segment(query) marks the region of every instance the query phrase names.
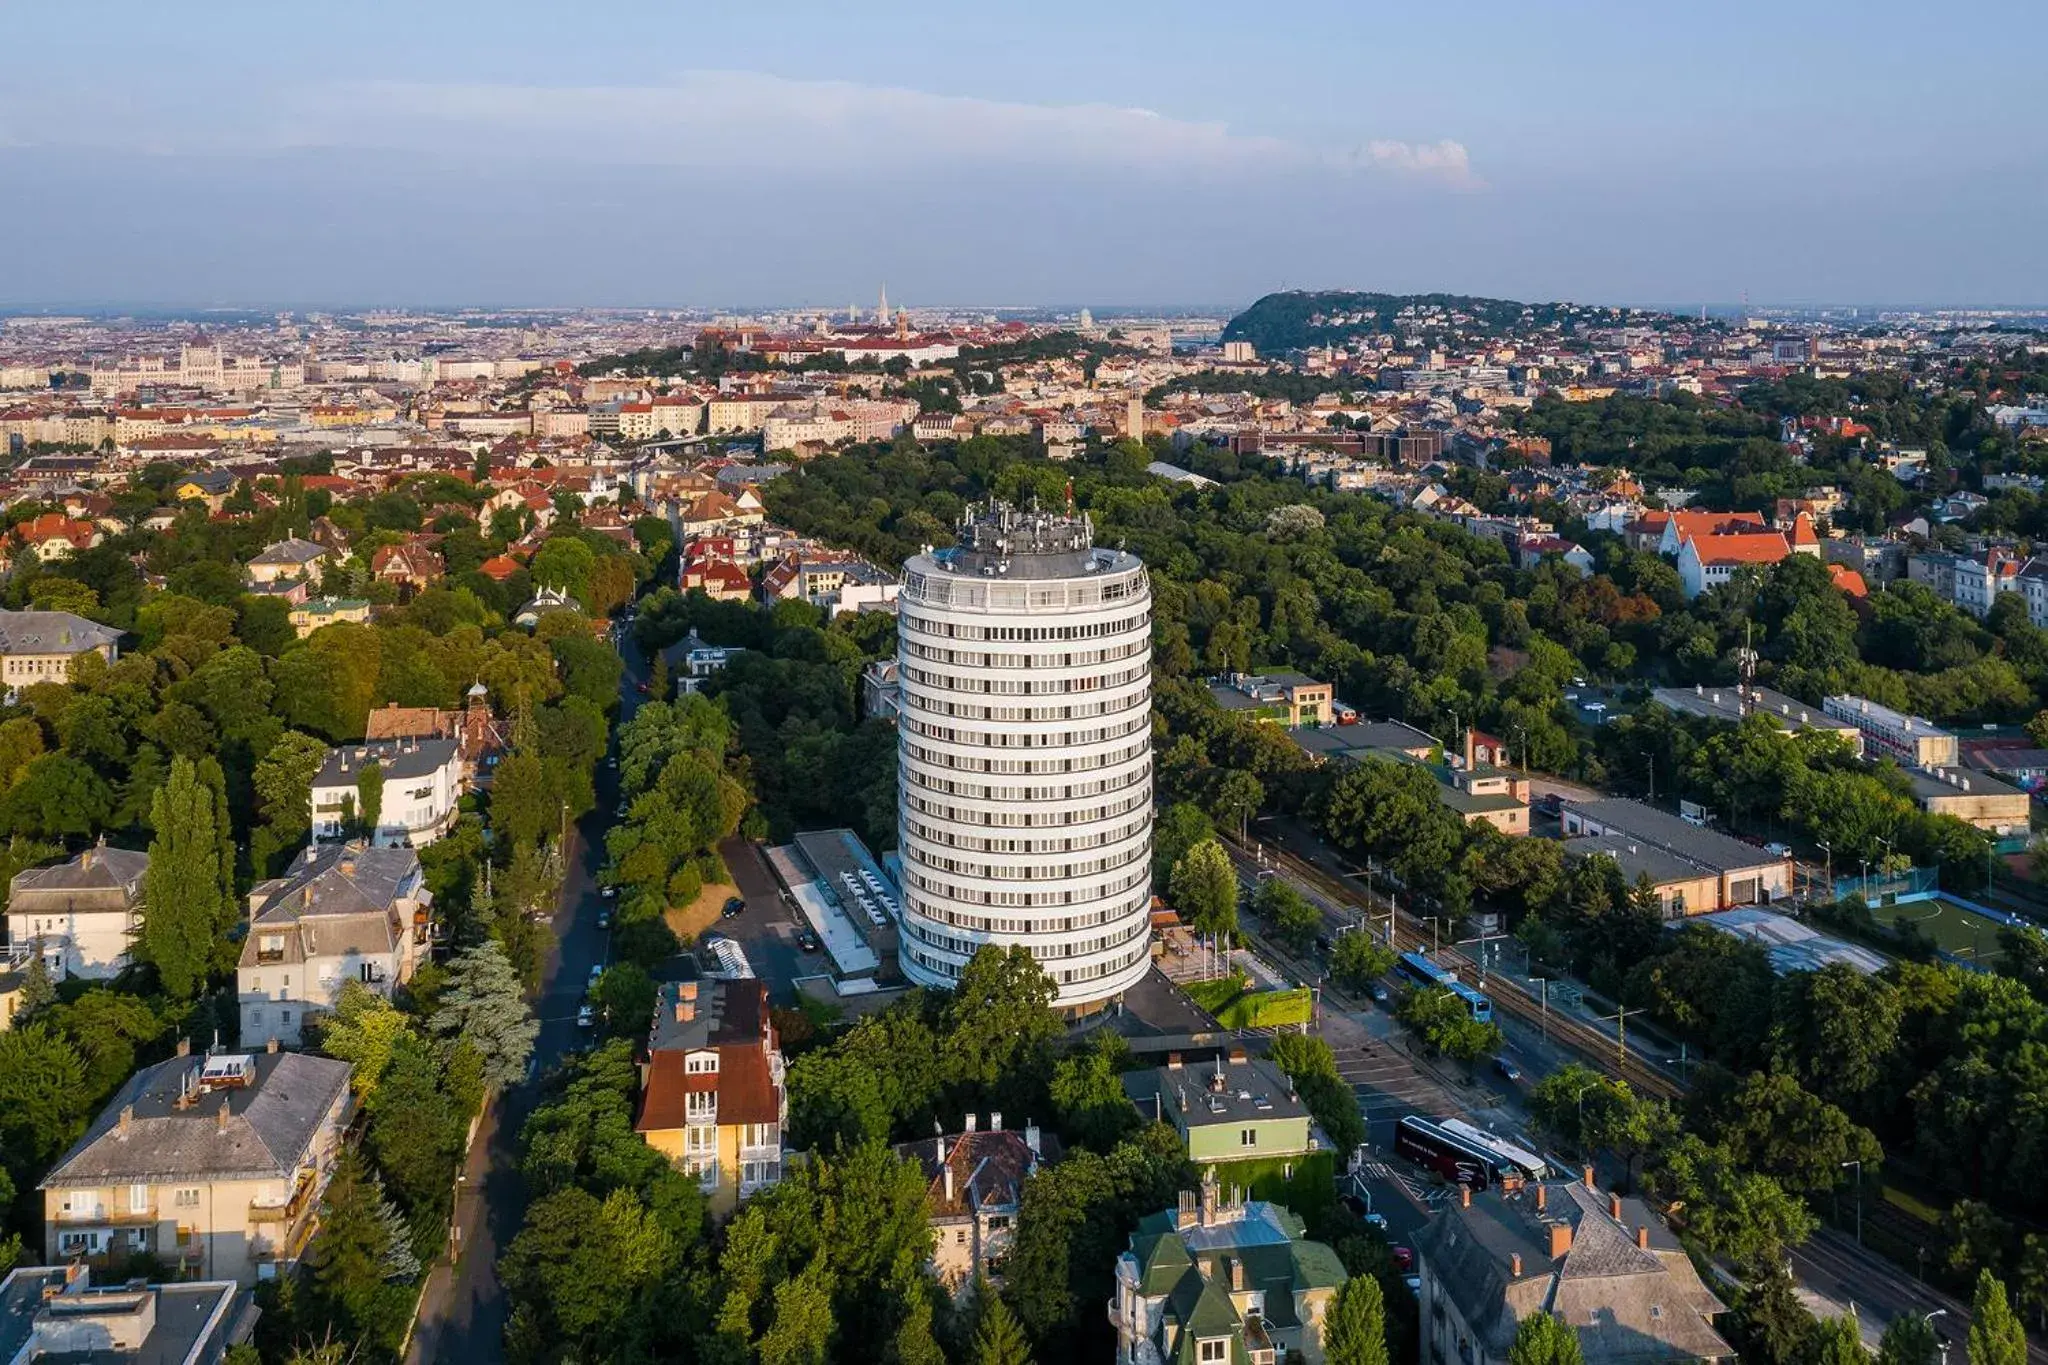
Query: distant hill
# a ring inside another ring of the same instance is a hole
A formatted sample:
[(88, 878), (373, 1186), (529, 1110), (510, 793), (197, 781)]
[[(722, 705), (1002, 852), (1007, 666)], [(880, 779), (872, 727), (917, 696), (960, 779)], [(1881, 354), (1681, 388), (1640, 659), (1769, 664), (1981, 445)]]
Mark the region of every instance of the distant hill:
[(1295, 291), (1265, 295), (1226, 325), (1223, 340), (1249, 340), (1261, 354), (1276, 354), (1330, 344), (1341, 345), (1358, 336), (1399, 331), (1403, 336), (1430, 336), (1458, 331), (1468, 336), (1501, 334), (1516, 328), (1539, 327), (1567, 320), (1616, 320), (1637, 311), (1562, 303), (1526, 304), (1514, 301), (1447, 294), (1404, 295), (1347, 291)]

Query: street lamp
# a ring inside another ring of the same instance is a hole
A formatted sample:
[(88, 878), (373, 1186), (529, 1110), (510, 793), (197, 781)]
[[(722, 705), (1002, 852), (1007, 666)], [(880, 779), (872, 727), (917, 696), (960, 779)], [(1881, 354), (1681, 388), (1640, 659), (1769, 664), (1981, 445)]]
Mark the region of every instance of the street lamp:
[(1547, 987), (1550, 979), (1539, 977), (1530, 977), (1531, 982), (1540, 986), (1540, 1024), (1543, 1041), (1547, 1044)]
[[(1941, 1361), (1941, 1365), (1947, 1365), (1949, 1346), (1948, 1340), (1944, 1337), (1937, 1336), (1937, 1342)], [(1948, 1310), (1944, 1308), (1939, 1308), (1923, 1315), (1923, 1320), (1932, 1329), (1933, 1319), (1947, 1314)], [(1923, 1262), (1925, 1254), (1924, 1246), (1921, 1250)]]
[(1856, 1236), (1859, 1247), (1863, 1245), (1863, 1201), (1861, 1191), (1862, 1159), (1853, 1159), (1840, 1163), (1842, 1168), (1853, 1166), (1856, 1172)]

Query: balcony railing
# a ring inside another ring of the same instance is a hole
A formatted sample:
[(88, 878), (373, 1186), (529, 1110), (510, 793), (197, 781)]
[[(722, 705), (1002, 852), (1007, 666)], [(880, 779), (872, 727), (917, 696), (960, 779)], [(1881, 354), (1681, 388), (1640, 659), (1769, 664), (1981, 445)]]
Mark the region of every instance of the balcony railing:
[(105, 1204), (82, 1208), (60, 1209), (55, 1221), (64, 1225), (137, 1226), (154, 1224), (157, 1220), (157, 1204), (152, 1200), (144, 1209), (136, 1210), (126, 1204), (112, 1205)]

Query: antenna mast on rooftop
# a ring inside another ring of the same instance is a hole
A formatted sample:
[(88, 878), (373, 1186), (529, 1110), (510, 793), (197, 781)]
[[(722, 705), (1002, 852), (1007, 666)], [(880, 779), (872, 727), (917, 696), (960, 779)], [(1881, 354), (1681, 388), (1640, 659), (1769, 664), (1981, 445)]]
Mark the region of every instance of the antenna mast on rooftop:
[(1745, 622), (1745, 645), (1737, 653), (1736, 658), (1738, 669), (1738, 712), (1740, 717), (1746, 719), (1752, 712), (1755, 669), (1758, 656), (1750, 644), (1751, 624)]

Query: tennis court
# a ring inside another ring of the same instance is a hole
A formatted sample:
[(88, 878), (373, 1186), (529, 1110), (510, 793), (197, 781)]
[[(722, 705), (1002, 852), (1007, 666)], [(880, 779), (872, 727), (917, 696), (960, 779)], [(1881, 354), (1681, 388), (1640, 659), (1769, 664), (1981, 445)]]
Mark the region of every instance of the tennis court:
[(1973, 963), (1990, 968), (2000, 957), (1997, 922), (1946, 899), (1938, 897), (1887, 906), (1874, 904), (1870, 909), (1874, 918), (1885, 924), (1911, 923), (1932, 939), (1942, 951), (1965, 963)]

